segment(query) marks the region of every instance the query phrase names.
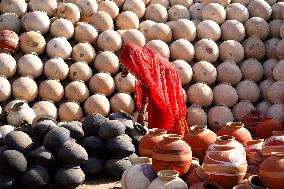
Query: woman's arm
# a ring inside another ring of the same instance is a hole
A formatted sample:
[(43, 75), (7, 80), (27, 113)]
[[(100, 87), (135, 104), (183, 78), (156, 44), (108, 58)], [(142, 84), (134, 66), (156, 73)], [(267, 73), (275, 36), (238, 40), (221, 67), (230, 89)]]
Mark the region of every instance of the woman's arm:
[(147, 104), (145, 103), (144, 102), (141, 106), (140, 110), (138, 110), (138, 113), (137, 122), (142, 125), (145, 126), (145, 115), (147, 107)]

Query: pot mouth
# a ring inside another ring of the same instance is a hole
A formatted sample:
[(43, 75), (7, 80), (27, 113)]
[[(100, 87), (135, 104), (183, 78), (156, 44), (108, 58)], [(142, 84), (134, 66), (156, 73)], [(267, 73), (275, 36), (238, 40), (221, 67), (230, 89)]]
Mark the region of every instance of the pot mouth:
[(248, 147), (250, 145), (252, 145), (262, 143), (264, 142), (264, 139), (253, 139), (255, 140), (251, 140), (247, 142)]
[(279, 159), (284, 159), (284, 152), (271, 152), (271, 157)]
[(199, 159), (195, 157), (192, 157), (192, 161), (195, 161), (199, 163)]
[(272, 120), (274, 118), (272, 117), (264, 117), (260, 120), (266, 120), (264, 121), (268, 120)]
[(226, 126), (233, 128), (240, 128), (244, 126), (245, 125), (241, 122), (228, 122), (227, 121)]
[(152, 134), (166, 134), (167, 132), (167, 130), (158, 128), (152, 128), (154, 129), (149, 129), (149, 133)]
[(222, 189), (222, 186), (215, 182), (211, 181), (204, 181), (203, 186), (204, 189)]
[(261, 180), (260, 176), (256, 175), (253, 175), (248, 178), (249, 184), (253, 186), (253, 188), (260, 189), (264, 189), (266, 188), (262, 181)]
[(175, 179), (178, 178), (179, 174), (176, 170), (162, 170), (157, 173), (159, 174), (157, 174), (159, 179), (165, 181), (170, 181)]
[(284, 136), (284, 131), (274, 131), (272, 132), (273, 136)]
[(165, 139), (179, 140), (182, 139), (182, 136), (177, 134), (166, 134), (162, 137)]
[(190, 131), (194, 131), (192, 132), (197, 131), (202, 131), (206, 129), (207, 129), (207, 125), (195, 125), (190, 127)]
[(221, 136), (217, 136), (217, 140), (220, 141), (231, 141), (235, 140), (235, 137), (227, 135), (223, 135)]
[(131, 158), (130, 161), (132, 164), (151, 164), (152, 162), (152, 158), (146, 157), (139, 157), (135, 158)]

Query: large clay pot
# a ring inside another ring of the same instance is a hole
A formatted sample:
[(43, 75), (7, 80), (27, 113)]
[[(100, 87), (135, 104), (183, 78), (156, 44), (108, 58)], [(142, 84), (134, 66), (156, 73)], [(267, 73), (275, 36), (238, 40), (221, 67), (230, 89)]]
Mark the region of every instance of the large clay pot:
[(197, 183), (202, 182), (208, 180), (208, 176), (204, 171), (202, 167), (198, 167), (196, 168), (187, 176), (185, 180), (188, 186), (191, 186)]
[(18, 35), (14, 32), (9, 30), (3, 30), (1, 31), (0, 32), (0, 53), (2, 53), (13, 54), (17, 52), (19, 48), (19, 39)]
[(156, 144), (163, 140), (163, 136), (167, 133), (167, 131), (163, 129), (153, 128), (155, 129), (150, 129), (148, 134), (142, 137), (139, 143), (139, 151), (141, 156), (148, 157), (152, 157), (153, 148), (154, 148)]
[(106, 144), (100, 138), (92, 136), (91, 136), (83, 139), (80, 143), (81, 147), (82, 145), (88, 153), (89, 156), (96, 156), (100, 157), (105, 156), (106, 148)]
[(41, 166), (47, 168), (47, 169), (51, 168), (55, 165), (56, 161), (55, 156), (50, 152), (45, 149), (43, 148), (45, 147), (39, 147), (28, 154), (27, 158), (29, 165), (37, 166)]
[(27, 163), (26, 159), (23, 154), (15, 150), (7, 150), (2, 153), (0, 153), (0, 164), (1, 172), (5, 173), (9, 175), (19, 175), (25, 172), (27, 168)]
[(33, 142), (31, 138), (25, 133), (21, 131), (12, 131), (8, 134), (7, 134), (5, 139), (6, 143), (6, 144), (10, 150), (16, 150), (24, 154), (28, 153), (32, 150), (33, 146)]
[(131, 141), (126, 137), (122, 135), (123, 136), (118, 136), (109, 140), (107, 143), (107, 150), (109, 154), (113, 157), (119, 158), (123, 157), (127, 157), (133, 153), (135, 152), (135, 148)]
[(175, 188), (184, 189), (188, 189), (187, 185), (186, 184), (182, 179), (178, 177), (179, 175), (177, 171), (173, 170), (162, 170), (158, 172), (158, 178), (153, 181), (149, 186), (148, 189), (171, 189)]
[(45, 135), (51, 130), (57, 127), (58, 127), (56, 122), (53, 118), (49, 117), (42, 117), (37, 120), (37, 121), (38, 122), (31, 126), (33, 127), (32, 131), (32, 135), (34, 140), (41, 144), (43, 143)]
[(262, 154), (265, 159), (270, 157), (271, 153), (274, 152), (284, 152), (284, 131), (274, 131), (272, 136), (268, 138), (264, 141), (262, 150)]
[(82, 140), (83, 138), (84, 140), (84, 132), (82, 128), (78, 123), (73, 121), (74, 122), (66, 122), (61, 125), (60, 126), (65, 128), (69, 130), (70, 132), (70, 137), (74, 139), (78, 142)]
[(29, 188), (38, 189), (42, 188), (48, 184), (49, 184), (50, 178), (48, 172), (48, 170), (42, 167), (35, 167), (27, 170), (21, 177), (21, 185), (25, 187), (25, 188)]
[(248, 168), (246, 177), (248, 177), (250, 175), (258, 175), (259, 166), (262, 162), (263, 160), (262, 153), (263, 139), (258, 139), (254, 140), (248, 141), (246, 148), (245, 146), (247, 160), (248, 164)]
[(99, 135), (100, 139), (102, 139), (106, 141), (112, 138), (116, 137), (125, 133), (125, 129), (126, 129), (123, 123), (117, 120), (109, 120), (105, 122), (101, 125), (101, 126), (99, 130)]
[(56, 184), (60, 185), (62, 187), (71, 188), (75, 188), (79, 186), (85, 179), (85, 175), (83, 171), (82, 171), (80, 167), (72, 167), (70, 168), (62, 168), (58, 169), (54, 176), (54, 181), (55, 179)]
[(282, 125), (281, 124), (277, 119), (269, 118), (262, 118), (258, 124), (257, 123), (256, 130), (257, 134), (259, 138), (267, 139), (273, 135), (272, 132), (275, 131), (282, 131), (283, 129)]
[(188, 135), (185, 136), (184, 141), (186, 141), (190, 146), (192, 150), (193, 156), (196, 157), (202, 162), (206, 154), (206, 151), (209, 146), (210, 145), (216, 141), (217, 135), (212, 131), (208, 129), (206, 125), (198, 125), (190, 127), (190, 131), (189, 131)]
[(126, 159), (110, 159), (106, 162), (105, 167), (105, 171), (109, 174), (115, 177), (121, 178), (121, 177), (126, 169), (132, 165), (130, 161), (129, 160), (125, 158)]
[(270, 157), (262, 162), (261, 166), (260, 167), (259, 174), (263, 183), (270, 189), (277, 189), (284, 188), (284, 181), (283, 183), (284, 177), (284, 153), (272, 153)]
[(21, 126), (23, 124), (32, 124), (33, 119), (36, 117), (34, 110), (31, 108), (29, 106), (26, 102), (19, 102), (15, 104), (9, 113), (7, 117), (7, 120), (9, 124), (14, 126), (17, 127)]
[(205, 172), (209, 176), (209, 180), (214, 181), (220, 184), (225, 188), (231, 188), (241, 181), (244, 177), (246, 173), (247, 169), (247, 165), (245, 149), (240, 143), (236, 141), (234, 137), (226, 135), (222, 135), (224, 136), (219, 136), (214, 144), (210, 145), (207, 151), (206, 156), (203, 163), (203, 167)]
[(15, 186), (17, 183), (17, 177), (11, 176), (4, 173), (0, 173), (0, 184), (1, 188), (15, 188)]
[(44, 138), (44, 142), (43, 144), (45, 148), (46, 149), (51, 151), (54, 152), (56, 151), (56, 149), (66, 142), (70, 140), (70, 132), (69, 130), (62, 127), (58, 127), (49, 131)]
[(263, 183), (262, 184), (261, 178), (257, 175), (253, 175), (251, 176), (243, 182), (242, 180), (242, 183), (232, 188), (235, 189), (267, 189)]
[(240, 122), (228, 122), (225, 127), (224, 127), (217, 132), (218, 137), (219, 136), (226, 135), (232, 136), (239, 142), (243, 145), (245, 146), (246, 145), (248, 141), (252, 140), (252, 137), (249, 131), (245, 128), (244, 129), (244, 124)]
[(105, 160), (93, 157), (89, 157), (87, 162), (86, 162), (82, 165), (81, 166), (82, 169), (84, 173), (88, 176), (98, 175), (104, 171), (104, 168)]
[(263, 117), (263, 115), (260, 111), (256, 110), (252, 110), (246, 115), (245, 115), (242, 121), (242, 122), (245, 126), (245, 128), (247, 128), (250, 132), (251, 134), (255, 134), (256, 132), (256, 127), (260, 121)]
[[(127, 168), (125, 172), (123, 173), (121, 181), (122, 187), (122, 189), (127, 189), (131, 188), (140, 189), (147, 189), (148, 187), (151, 183), (156, 177), (156, 173), (153, 171), (151, 163), (152, 163), (152, 159), (151, 158), (143, 157), (137, 157), (139, 158), (134, 158), (129, 161), (131, 161), (133, 165), (131, 167)], [(132, 176), (135, 175), (135, 177)]]
[(210, 181), (206, 181), (204, 182), (200, 182), (193, 185), (188, 189), (223, 189), (223, 187), (217, 183), (215, 182)]
[(178, 171), (180, 176), (183, 176), (189, 169), (191, 165), (192, 157), (192, 153), (191, 148), (185, 141), (181, 140), (181, 136), (173, 134), (170, 134), (163, 137), (165, 138), (161, 141), (154, 147), (152, 157), (153, 161), (152, 165), (155, 172), (157, 173), (162, 170), (168, 169), (172, 169)]
[(99, 131), (100, 127), (106, 120), (106, 118), (100, 114), (96, 113), (88, 115), (84, 118), (82, 125), (82, 127), (84, 131), (85, 136), (98, 136)]

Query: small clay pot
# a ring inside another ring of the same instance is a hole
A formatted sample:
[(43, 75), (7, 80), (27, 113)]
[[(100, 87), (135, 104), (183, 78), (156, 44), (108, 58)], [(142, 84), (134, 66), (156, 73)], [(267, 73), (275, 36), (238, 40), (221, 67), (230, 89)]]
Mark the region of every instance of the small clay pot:
[(125, 133), (125, 127), (123, 123), (117, 120), (111, 120), (104, 122), (101, 126), (98, 133), (100, 138), (106, 141), (112, 138), (116, 137)]
[(39, 147), (28, 154), (27, 158), (29, 165), (37, 166), (41, 166), (46, 168), (49, 169), (51, 168), (55, 165), (56, 161), (55, 156), (50, 152), (45, 149), (43, 148), (45, 147)]
[(100, 114), (94, 113), (96, 114), (91, 114), (86, 116), (83, 121), (82, 125), (83, 131), (84, 129), (85, 136), (98, 136), (99, 131), (100, 127), (106, 120), (107, 119)]
[(57, 156), (65, 165), (78, 166), (82, 165), (84, 163), (88, 160), (88, 156), (87, 152), (82, 146), (78, 144), (73, 140), (69, 140), (59, 147), (58, 146), (57, 152)]
[(121, 178), (122, 175), (126, 169), (132, 165), (132, 163), (127, 159), (111, 159), (107, 161), (105, 165), (105, 171), (109, 174), (116, 177)]
[(263, 117), (263, 115), (260, 111), (256, 110), (251, 110), (249, 114), (245, 115), (242, 121), (242, 122), (249, 131), (253, 134), (257, 133), (256, 132), (256, 127)]
[(19, 49), (19, 39), (18, 35), (14, 32), (9, 30), (3, 30), (1, 31), (0, 32), (0, 52), (3, 53), (12, 54), (16, 53)]
[(39, 143), (42, 144), (44, 140), (45, 135), (51, 130), (57, 127), (58, 127), (55, 121), (51, 118), (44, 118), (42, 117), (33, 127), (32, 131), (33, 139)]
[(133, 144), (126, 138), (123, 136), (117, 136), (117, 137), (110, 139), (107, 143), (107, 150), (109, 154), (113, 157), (126, 157), (130, 155), (135, 152), (135, 148)]
[(82, 128), (79, 124), (76, 123), (78, 122), (65, 122), (61, 125), (59, 126), (62, 127), (63, 127), (69, 130), (70, 132), (70, 137), (74, 139), (78, 142), (82, 140), (83, 138), (84, 140), (84, 132)]
[(103, 172), (104, 170), (105, 160), (100, 159), (93, 157), (92, 157), (88, 159), (88, 161), (84, 163), (81, 167), (84, 172), (87, 176), (97, 175)]
[(68, 188), (75, 188), (81, 184), (85, 179), (85, 175), (83, 171), (82, 171), (80, 167), (72, 167), (70, 168), (62, 168), (58, 169), (54, 176), (55, 183), (61, 186), (61, 187)]
[(19, 175), (25, 172), (27, 168), (27, 161), (23, 154), (15, 150), (7, 150), (2, 153), (0, 153), (0, 162), (1, 172), (7, 173), (9, 175)]
[(50, 178), (49, 173), (48, 175), (48, 170), (42, 167), (34, 167), (36, 168), (31, 168), (26, 171), (21, 177), (21, 186), (23, 186), (28, 189), (37, 189), (42, 188), (48, 184), (49, 184)]
[(25, 154), (29, 153), (32, 149), (33, 145), (33, 142), (31, 138), (25, 133), (21, 131), (11, 131), (8, 135), (7, 133), (5, 140), (8, 147), (12, 150), (16, 150), (24, 154)]
[(56, 151), (56, 149), (66, 142), (70, 140), (70, 131), (67, 129), (62, 127), (58, 127), (49, 131), (44, 138), (44, 142), (43, 144), (45, 148), (46, 149), (52, 152)]
[(99, 138), (92, 136), (88, 137), (87, 137), (80, 142), (81, 146), (87, 151), (89, 156), (97, 156), (101, 157), (105, 156), (106, 148), (106, 144)]

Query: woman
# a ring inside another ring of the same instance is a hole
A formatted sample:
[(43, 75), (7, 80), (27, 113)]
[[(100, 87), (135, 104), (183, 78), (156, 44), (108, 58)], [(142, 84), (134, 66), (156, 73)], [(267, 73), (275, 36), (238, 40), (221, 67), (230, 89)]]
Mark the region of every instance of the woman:
[(133, 44), (126, 44), (122, 50), (120, 56), (120, 63), (124, 66), (122, 74), (122, 77), (126, 77), (128, 72), (131, 72), (139, 82), (136, 82), (136, 105), (139, 113), (139, 121), (141, 121), (142, 116), (147, 110), (148, 114), (148, 128), (159, 128), (166, 129), (169, 133), (178, 134), (184, 136), (188, 132), (185, 118), (186, 114), (186, 107), (182, 87), (178, 73), (175, 67), (165, 58), (153, 49), (145, 47), (139, 47)]

